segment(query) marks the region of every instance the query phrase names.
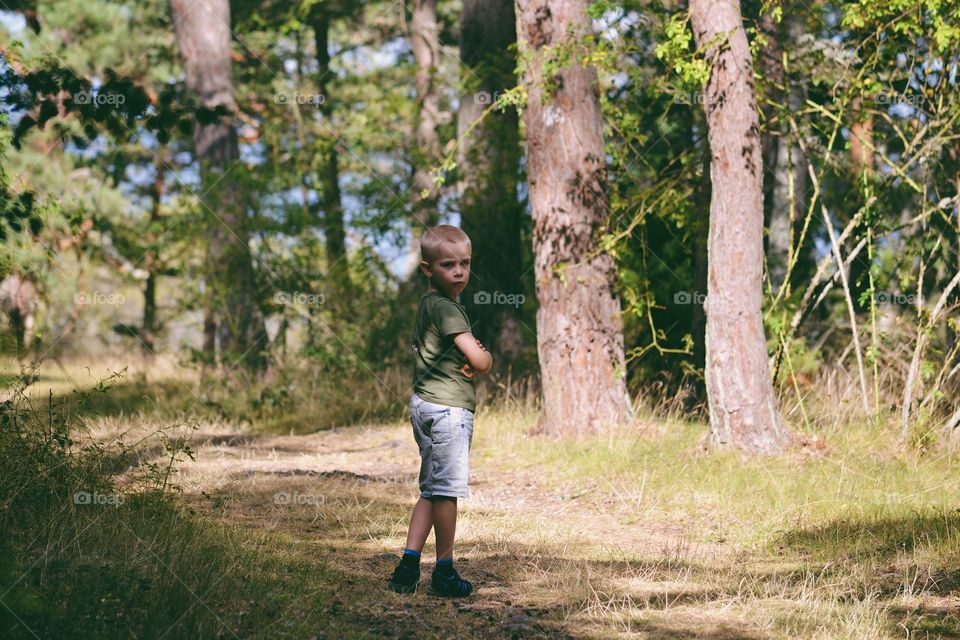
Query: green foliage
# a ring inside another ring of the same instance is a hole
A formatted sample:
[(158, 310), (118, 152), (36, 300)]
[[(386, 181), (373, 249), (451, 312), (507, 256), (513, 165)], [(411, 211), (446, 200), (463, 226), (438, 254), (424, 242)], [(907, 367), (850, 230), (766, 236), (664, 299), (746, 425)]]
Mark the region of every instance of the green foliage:
[(662, 40), (656, 46), (655, 52), (658, 59), (662, 61), (688, 86), (692, 88), (699, 88), (707, 82), (710, 71), (703, 57), (695, 54), (695, 48), (687, 14), (676, 14), (669, 16), (666, 22)]

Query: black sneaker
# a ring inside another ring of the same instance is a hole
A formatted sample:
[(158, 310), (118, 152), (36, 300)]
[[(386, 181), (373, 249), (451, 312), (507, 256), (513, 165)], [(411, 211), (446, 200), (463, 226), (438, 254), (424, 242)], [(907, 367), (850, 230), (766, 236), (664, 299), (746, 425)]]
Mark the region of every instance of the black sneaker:
[(420, 572), (419, 563), (401, 561), (395, 569), (391, 578), (388, 584), (389, 588), (399, 593), (411, 593), (415, 591), (420, 581)]
[(451, 568), (449, 573), (440, 573), (434, 570), (428, 592), (431, 595), (443, 597), (464, 597), (469, 595), (472, 591), (472, 584), (468, 581), (461, 579), (456, 570)]

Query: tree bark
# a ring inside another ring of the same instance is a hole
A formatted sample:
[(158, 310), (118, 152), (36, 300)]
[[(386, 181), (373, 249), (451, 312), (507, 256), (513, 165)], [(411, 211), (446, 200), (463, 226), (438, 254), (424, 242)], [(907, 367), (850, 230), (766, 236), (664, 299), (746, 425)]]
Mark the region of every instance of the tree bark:
[[(784, 284), (788, 266), (792, 257), (794, 233), (803, 221), (807, 188), (805, 160), (798, 145), (791, 141), (790, 127), (782, 120), (778, 131), (767, 129), (763, 136), (763, 155), (768, 182), (765, 190), (767, 239), (766, 256), (772, 288), (776, 291)], [(801, 107), (800, 97), (789, 89), (782, 58), (783, 54), (782, 42), (786, 37), (793, 41), (799, 36), (801, 26), (795, 16), (784, 16), (784, 25), (776, 24), (770, 11), (760, 17), (760, 27), (767, 40), (767, 46), (759, 53), (762, 76), (771, 87), (772, 97), (778, 104), (786, 103), (792, 112), (797, 112)], [(767, 121), (771, 122), (776, 115), (775, 109), (766, 106)]]
[(710, 415), (710, 440), (714, 445), (735, 447), (746, 452), (771, 454), (782, 451), (790, 441), (790, 434), (781, 421), (772, 384), (761, 316), (763, 265), (763, 192), (760, 130), (752, 76), (752, 65), (738, 0), (690, 0), (691, 23), (698, 47), (704, 48), (712, 71), (704, 88), (703, 105), (707, 120), (711, 158), (710, 171), (712, 187), (708, 249), (708, 287), (706, 303), (706, 378)]
[(517, 196), (520, 148), (518, 115), (514, 109), (489, 113), (483, 121), (467, 133), (500, 92), (514, 86), (516, 60), (510, 48), (516, 43), (516, 24), (513, 0), (464, 0), (461, 16), (460, 58), (464, 68), (463, 84), (468, 89), (461, 97), (458, 115), (459, 163), (462, 173), (460, 206), (463, 230), (471, 237), (473, 252), (471, 276), (473, 295), (465, 300), (471, 319), (476, 322), (475, 334), (495, 355), (494, 361), (501, 367), (515, 361), (523, 344), (519, 306), (500, 302), (491, 294), (524, 294), (520, 232), (521, 208)]
[[(851, 106), (853, 122), (850, 127), (850, 155), (854, 193), (861, 194), (856, 182), (862, 179), (870, 180), (875, 172), (873, 146), (873, 113), (864, 113), (861, 98), (858, 96), (853, 99)], [(870, 265), (866, 252), (864, 252), (850, 264), (848, 279), (853, 305), (857, 312), (861, 312), (869, 308), (869, 301), (862, 300), (863, 293), (868, 288), (867, 277)], [(866, 235), (866, 229), (862, 224), (851, 237), (850, 243), (854, 244)], [(863, 201), (858, 196), (857, 201)]]
[(419, 108), (415, 140), (413, 188), (414, 192), (414, 210), (417, 240), (424, 229), (436, 225), (439, 218), (437, 207), (437, 193), (430, 176), (430, 166), (440, 158), (440, 142), (437, 128), (440, 122), (439, 96), (435, 80), (436, 70), (439, 63), (439, 29), (437, 21), (436, 0), (413, 0), (411, 27), (411, 43), (416, 66), (415, 79)]
[(156, 234), (153, 229), (160, 222), (160, 209), (165, 187), (165, 163), (162, 155), (154, 163), (155, 174), (153, 190), (151, 196), (152, 202), (150, 214), (150, 229), (145, 237), (149, 248), (144, 255), (144, 267), (148, 274), (144, 291), (144, 307), (141, 332), (141, 342), (145, 373), (153, 364), (156, 345), (156, 288), (159, 277), (159, 266), (157, 252), (154, 248), (156, 241)]
[(850, 143), (851, 161), (855, 175), (858, 176), (865, 172), (868, 176), (872, 175), (874, 167), (872, 146), (873, 142), (873, 117), (871, 113), (863, 113), (861, 97), (857, 96), (853, 100), (851, 106), (854, 121), (850, 128)]
[(419, 102), (415, 134), (415, 146), (410, 155), (413, 171), (412, 182), (413, 218), (411, 222), (410, 255), (410, 268), (400, 287), (400, 299), (412, 304), (418, 297), (417, 291), (423, 282), (419, 266), (420, 260), (420, 239), (423, 231), (439, 223), (438, 191), (432, 181), (430, 167), (440, 159), (441, 150), (438, 127), (442, 119), (439, 106), (439, 95), (435, 81), (436, 68), (439, 61), (439, 27), (437, 21), (436, 0), (412, 0), (412, 16), (410, 24), (410, 39), (415, 62), (415, 83)]
[[(709, 215), (711, 198), (710, 167), (710, 152), (708, 140), (701, 140), (702, 152), (702, 181), (697, 192), (697, 204), (702, 215), (698, 216), (693, 224), (694, 242), (693, 252), (694, 280), (694, 292), (697, 297), (703, 296), (707, 291), (708, 283), (708, 253)], [(706, 317), (704, 305), (697, 299), (693, 297), (691, 330), (693, 339), (693, 359), (695, 366), (704, 368), (706, 361)], [(701, 386), (698, 390), (701, 394), (705, 390)]]
[(314, 32), (317, 64), (317, 87), (324, 100), (320, 103), (320, 112), (327, 129), (327, 135), (324, 140), (322, 164), (318, 172), (318, 182), (320, 190), (320, 203), (323, 208), (325, 238), (328, 266), (328, 271), (346, 274), (345, 232), (342, 199), (339, 183), (339, 157), (336, 142), (337, 140), (332, 122), (333, 106), (328, 87), (331, 76), (330, 67), (329, 38), (330, 18), (320, 5), (311, 15), (312, 28)]
[[(197, 121), (194, 138), (204, 192), (202, 199), (208, 214), (207, 281), (212, 315), (221, 351), (221, 361), (229, 366), (240, 363), (254, 370), (263, 368), (266, 328), (258, 301), (256, 279), (250, 250), (246, 203), (239, 184), (230, 175), (239, 157), (237, 134), (231, 117), (225, 116), (208, 123)], [(232, 111), (236, 110), (231, 75), (231, 49), (230, 8), (227, 0), (170, 0), (171, 18), (175, 26), (176, 37), (185, 70), (187, 90), (197, 98), (198, 107), (211, 109), (221, 105)]]
[(600, 251), (595, 235), (607, 219), (606, 167), (598, 84), (595, 70), (578, 65), (578, 56), (570, 56), (571, 63), (548, 77), (544, 70), (546, 46), (569, 45), (588, 32), (587, 0), (517, 0), (522, 55), (530, 58), (523, 80), (528, 96), (525, 117), (529, 186), (533, 220), (534, 262), (538, 303), (537, 320), (538, 346), (542, 387), (542, 408), (538, 429), (553, 434), (586, 435), (633, 419), (626, 390), (622, 320), (619, 300), (613, 289), (617, 271), (612, 256)]

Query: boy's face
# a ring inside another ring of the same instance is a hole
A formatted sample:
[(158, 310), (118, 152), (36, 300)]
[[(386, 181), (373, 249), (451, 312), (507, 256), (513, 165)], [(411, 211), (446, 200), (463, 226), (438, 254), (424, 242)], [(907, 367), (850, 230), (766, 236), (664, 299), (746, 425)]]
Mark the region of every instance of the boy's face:
[(438, 254), (430, 264), (426, 261), (421, 261), (421, 268), (424, 274), (431, 279), (432, 285), (443, 294), (454, 299), (463, 291), (467, 284), (470, 274), (471, 250), (467, 244), (444, 244), (438, 249)]

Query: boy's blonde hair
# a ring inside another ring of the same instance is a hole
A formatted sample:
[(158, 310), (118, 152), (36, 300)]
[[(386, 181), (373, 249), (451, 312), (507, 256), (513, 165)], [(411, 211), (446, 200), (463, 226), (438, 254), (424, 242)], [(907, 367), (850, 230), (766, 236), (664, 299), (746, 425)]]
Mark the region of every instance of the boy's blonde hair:
[(439, 225), (429, 229), (422, 235), (420, 243), (422, 260), (430, 264), (437, 258), (440, 247), (446, 244), (458, 245), (465, 244), (468, 248), (472, 248), (471, 241), (465, 232), (458, 227), (451, 225)]

